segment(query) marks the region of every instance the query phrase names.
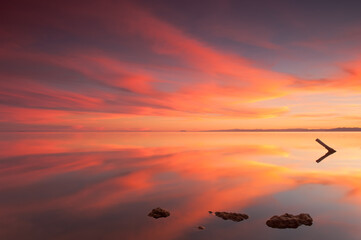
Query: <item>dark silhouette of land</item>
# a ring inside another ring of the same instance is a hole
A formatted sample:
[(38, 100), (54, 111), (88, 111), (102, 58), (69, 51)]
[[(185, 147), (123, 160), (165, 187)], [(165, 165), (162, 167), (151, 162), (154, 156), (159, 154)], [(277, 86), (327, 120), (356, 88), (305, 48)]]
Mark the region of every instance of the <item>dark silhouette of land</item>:
[(357, 127), (347, 128), (342, 127), (338, 128), (320, 129), (295, 128), (283, 129), (226, 129), (214, 130), (210, 130), (200, 131), (203, 132), (350, 132), (361, 131), (361, 128)]

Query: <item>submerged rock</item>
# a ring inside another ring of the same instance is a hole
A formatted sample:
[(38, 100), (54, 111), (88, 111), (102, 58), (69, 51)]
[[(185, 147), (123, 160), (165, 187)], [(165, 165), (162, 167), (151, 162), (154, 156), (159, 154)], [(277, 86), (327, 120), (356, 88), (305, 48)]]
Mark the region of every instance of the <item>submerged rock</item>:
[(302, 213), (298, 215), (294, 215), (286, 213), (284, 215), (271, 217), (266, 223), (266, 225), (272, 228), (277, 228), (281, 229), (290, 228), (297, 228), (302, 225), (305, 225), (310, 226), (313, 224), (313, 220), (309, 214)]
[(206, 228), (203, 226), (198, 226), (199, 231), (200, 230), (204, 230)]
[(158, 207), (158, 208), (153, 209), (148, 215), (149, 216), (157, 219), (159, 218), (163, 218), (161, 217), (165, 218), (171, 215), (170, 214), (168, 211), (167, 211), (163, 209)]
[(225, 220), (230, 220), (238, 222), (242, 221), (249, 218), (249, 216), (245, 214), (229, 212), (215, 212), (215, 214), (216, 216), (221, 218)]

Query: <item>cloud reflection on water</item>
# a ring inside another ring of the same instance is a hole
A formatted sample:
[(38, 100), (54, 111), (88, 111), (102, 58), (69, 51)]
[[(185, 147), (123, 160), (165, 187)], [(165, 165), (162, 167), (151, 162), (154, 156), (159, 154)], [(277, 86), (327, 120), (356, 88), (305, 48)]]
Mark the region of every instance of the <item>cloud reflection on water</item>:
[[(286, 161), (291, 154), (290, 149), (275, 145), (259, 144), (246, 144), (242, 142), (238, 145), (228, 146), (224, 144), (205, 146), (166, 146), (165, 142), (157, 146), (136, 146), (132, 143), (117, 146), (94, 143), (78, 148), (73, 145), (80, 140), (75, 138), (72, 146), (68, 138), (63, 141), (58, 138), (54, 140), (44, 137), (42, 142), (37, 138), (38, 144), (52, 146), (34, 154), (17, 155), (10, 152), (8, 157), (3, 157), (0, 161), (0, 191), (1, 225), (6, 227), (0, 231), (0, 235), (6, 239), (69, 239), (84, 238), (95, 239), (100, 236), (104, 239), (142, 239), (181, 239), (186, 235), (197, 238), (192, 231), (198, 225), (214, 225), (213, 230), (205, 229), (222, 233), (222, 228), (214, 224), (218, 221), (209, 216), (208, 210), (242, 211), (253, 207), (271, 209), (280, 207), (274, 197), (279, 193), (295, 191), (305, 185), (329, 186), (345, 189), (345, 194), (338, 199), (333, 199), (332, 204), (341, 207), (344, 203), (353, 204), (354, 216), (350, 216), (350, 220), (360, 216), (359, 207), (361, 187), (361, 172), (356, 169), (352, 172), (332, 171), (319, 171), (272, 163), (272, 159), (277, 158)], [(164, 221), (152, 221), (146, 216), (150, 209), (160, 206), (170, 210), (172, 216)], [(250, 216), (249, 222), (242, 224), (249, 227), (249, 236), (261, 236), (267, 230), (253, 229), (252, 222), (261, 220)], [(344, 226), (342, 230), (353, 236), (347, 229), (352, 227), (353, 223), (341, 222)], [(65, 144), (72, 147), (55, 154), (54, 149), (59, 149)], [(317, 228), (317, 212), (311, 212), (315, 220)], [(227, 238), (232, 239), (240, 233), (235, 232), (233, 238), (231, 233)], [(95, 151), (90, 151), (93, 145), (97, 146)], [(271, 162), (260, 161), (266, 158)], [(14, 142), (21, 145), (20, 140)], [(309, 201), (306, 195), (304, 201)], [(271, 216), (262, 216), (266, 219)], [(329, 190), (330, 195), (335, 194)]]

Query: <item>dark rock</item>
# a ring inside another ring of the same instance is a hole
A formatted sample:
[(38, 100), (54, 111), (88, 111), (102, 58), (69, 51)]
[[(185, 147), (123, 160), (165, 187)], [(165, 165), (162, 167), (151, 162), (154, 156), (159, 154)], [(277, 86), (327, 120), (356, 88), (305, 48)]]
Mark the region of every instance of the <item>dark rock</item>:
[(168, 211), (167, 211), (163, 209), (158, 207), (158, 208), (153, 209), (148, 215), (149, 216), (157, 219), (159, 218), (163, 218), (161, 217), (165, 218), (171, 215), (170, 214)]
[(271, 217), (266, 223), (266, 225), (272, 228), (277, 228), (281, 229), (288, 228), (297, 228), (302, 225), (305, 225), (310, 226), (313, 224), (313, 220), (309, 214), (302, 213), (298, 215), (294, 215), (286, 213), (284, 215)]
[(208, 211), (210, 215), (211, 214), (214, 213), (212, 211)]
[(230, 220), (238, 222), (242, 221), (249, 218), (249, 216), (245, 214), (228, 212), (215, 212), (215, 214), (216, 216), (221, 218), (225, 220)]
[(200, 230), (204, 230), (206, 228), (203, 226), (198, 226), (199, 231)]

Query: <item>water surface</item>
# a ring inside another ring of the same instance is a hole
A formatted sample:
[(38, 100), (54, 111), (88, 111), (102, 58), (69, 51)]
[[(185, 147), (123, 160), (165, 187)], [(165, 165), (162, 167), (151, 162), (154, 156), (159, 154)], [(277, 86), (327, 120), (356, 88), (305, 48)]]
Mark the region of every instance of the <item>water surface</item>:
[[(15, 133), (0, 135), (0, 239), (179, 239), (355, 239), (360, 239), (361, 209), (361, 133), (311, 133)], [(286, 213), (308, 213), (315, 219), (311, 227), (302, 226), (297, 229), (278, 230), (267, 227), (265, 223), (270, 216)], [(230, 211), (246, 213), (251, 217), (242, 222), (225, 221), (209, 214), (209, 211)], [(155, 207), (161, 207), (171, 212), (170, 218), (154, 220), (146, 215)], [(314, 162), (327, 151), (316, 142), (317, 137), (338, 151), (318, 164)], [(196, 229), (200, 225), (207, 227), (203, 231)]]

